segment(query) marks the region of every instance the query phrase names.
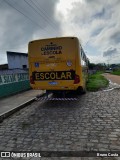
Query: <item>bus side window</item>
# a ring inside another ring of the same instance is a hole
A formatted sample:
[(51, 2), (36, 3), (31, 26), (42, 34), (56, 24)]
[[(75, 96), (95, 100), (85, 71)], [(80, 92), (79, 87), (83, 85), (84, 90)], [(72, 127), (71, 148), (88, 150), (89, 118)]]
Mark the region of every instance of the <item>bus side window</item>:
[(83, 51), (81, 47), (81, 59), (83, 59)]

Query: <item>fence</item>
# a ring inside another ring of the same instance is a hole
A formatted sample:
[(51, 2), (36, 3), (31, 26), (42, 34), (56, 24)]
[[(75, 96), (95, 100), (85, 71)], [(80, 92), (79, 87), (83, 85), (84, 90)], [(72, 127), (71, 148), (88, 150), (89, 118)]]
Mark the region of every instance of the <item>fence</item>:
[(27, 69), (26, 71), (22, 70), (4, 70), (6, 71), (1, 71), (0, 74), (0, 97), (2, 97), (17, 93), (21, 91), (27, 90), (30, 89), (29, 79), (29, 75)]

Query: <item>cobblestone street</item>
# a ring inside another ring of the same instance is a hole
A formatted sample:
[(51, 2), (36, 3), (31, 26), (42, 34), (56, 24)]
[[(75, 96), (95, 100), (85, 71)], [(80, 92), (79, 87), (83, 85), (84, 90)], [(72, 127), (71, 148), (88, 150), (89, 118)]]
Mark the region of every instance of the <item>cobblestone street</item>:
[[(29, 106), (21, 110), (10, 117), (4, 120), (0, 125), (0, 150), (3, 151), (84, 151), (120, 151), (120, 89), (115, 89), (110, 91), (88, 92), (87, 94), (79, 96), (77, 101), (37, 101)], [(104, 158), (108, 160), (111, 159), (115, 160), (119, 158), (116, 157), (112, 158)], [(92, 160), (93, 158), (84, 158), (83, 156), (82, 160), (88, 159)], [(46, 160), (49, 158), (40, 158)], [(70, 158), (73, 159), (81, 159), (79, 158)], [(104, 159), (102, 158), (94, 158), (96, 159)], [(57, 158), (51, 158), (56, 160)], [(69, 157), (64, 159), (70, 159)], [(63, 158), (58, 158), (59, 160)]]

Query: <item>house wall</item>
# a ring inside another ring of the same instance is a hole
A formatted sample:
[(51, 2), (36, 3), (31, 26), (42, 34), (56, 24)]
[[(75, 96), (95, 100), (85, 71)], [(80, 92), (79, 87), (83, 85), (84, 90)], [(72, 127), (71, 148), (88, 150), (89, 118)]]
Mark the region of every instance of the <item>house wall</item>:
[(8, 67), (9, 69), (13, 69), (18, 68), (23, 69), (23, 65), (26, 65), (26, 68), (28, 68), (28, 55), (24, 53), (9, 52), (7, 52)]

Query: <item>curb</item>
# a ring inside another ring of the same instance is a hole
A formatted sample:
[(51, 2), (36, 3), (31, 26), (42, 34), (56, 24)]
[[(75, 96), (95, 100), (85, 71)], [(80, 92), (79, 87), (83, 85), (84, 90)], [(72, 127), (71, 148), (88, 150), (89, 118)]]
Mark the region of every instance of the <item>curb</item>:
[[(3, 120), (7, 118), (13, 114), (21, 109), (22, 109), (27, 106), (36, 101), (36, 97), (33, 98), (18, 106), (8, 111), (3, 113), (3, 114), (0, 115), (0, 123), (4, 121)], [(42, 93), (42, 94), (38, 96), (41, 97), (45, 95), (45, 93)]]

